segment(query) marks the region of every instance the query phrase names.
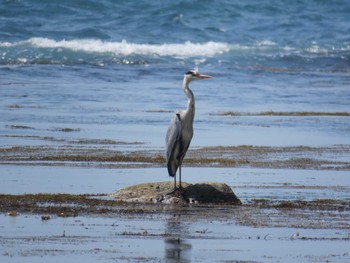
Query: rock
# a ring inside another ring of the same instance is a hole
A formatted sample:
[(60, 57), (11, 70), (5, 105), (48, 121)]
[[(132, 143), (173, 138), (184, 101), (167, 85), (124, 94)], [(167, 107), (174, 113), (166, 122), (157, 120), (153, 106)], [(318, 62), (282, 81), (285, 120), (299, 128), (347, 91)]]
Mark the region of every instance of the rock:
[(152, 203), (175, 204), (186, 204), (190, 203), (201, 204), (225, 204), (240, 205), (241, 201), (237, 197), (232, 190), (227, 184), (220, 183), (206, 182), (194, 184), (182, 183), (183, 188), (173, 191), (173, 182), (157, 182), (153, 183), (147, 183), (131, 186), (120, 190), (112, 194), (113, 197), (120, 201), (139, 203)]
[(47, 221), (51, 219), (51, 216), (49, 215), (42, 215), (41, 218), (42, 221)]

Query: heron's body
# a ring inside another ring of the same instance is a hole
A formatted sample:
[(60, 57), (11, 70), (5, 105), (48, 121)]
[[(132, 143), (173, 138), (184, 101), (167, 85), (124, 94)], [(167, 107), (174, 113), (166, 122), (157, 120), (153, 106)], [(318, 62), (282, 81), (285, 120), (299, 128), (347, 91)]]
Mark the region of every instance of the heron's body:
[(195, 113), (195, 101), (193, 93), (189, 87), (189, 83), (193, 80), (205, 78), (210, 78), (210, 76), (200, 74), (195, 71), (190, 71), (185, 74), (183, 84), (183, 89), (188, 99), (187, 107), (186, 110), (179, 110), (175, 115), (171, 121), (166, 135), (166, 155), (167, 167), (169, 175), (170, 176), (174, 177), (174, 187), (176, 190), (176, 172), (179, 167), (179, 186), (181, 189), (181, 168), (182, 162), (186, 154), (191, 142), (193, 135), (193, 124)]

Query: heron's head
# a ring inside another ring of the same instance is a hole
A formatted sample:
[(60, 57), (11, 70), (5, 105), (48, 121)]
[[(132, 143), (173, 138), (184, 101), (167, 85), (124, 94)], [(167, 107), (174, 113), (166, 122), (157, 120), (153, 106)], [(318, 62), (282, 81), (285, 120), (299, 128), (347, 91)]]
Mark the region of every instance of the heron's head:
[(212, 76), (201, 74), (196, 70), (191, 70), (186, 73), (185, 74), (184, 79), (185, 77), (186, 82), (189, 82), (193, 80), (198, 80), (208, 78), (212, 78)]

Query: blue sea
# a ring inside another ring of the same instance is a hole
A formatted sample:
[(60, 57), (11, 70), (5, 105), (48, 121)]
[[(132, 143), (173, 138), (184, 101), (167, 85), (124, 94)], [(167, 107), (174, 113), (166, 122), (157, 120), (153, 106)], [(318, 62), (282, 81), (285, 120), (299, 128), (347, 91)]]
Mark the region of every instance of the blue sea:
[(184, 73), (197, 66), (201, 73), (213, 75), (212, 79), (190, 83), (196, 98), (195, 135), (191, 146), (242, 145), (322, 145), (349, 144), (350, 122), (349, 116), (308, 116), (260, 116), (254, 114), (264, 112), (313, 112), (350, 113), (350, 0), (308, 0), (288, 1), (278, 0), (224, 1), (145, 1), (86, 0), (82, 1), (4, 0), (0, 3), (0, 140), (1, 146), (67, 144), (84, 139), (130, 143), (139, 147), (162, 148), (167, 127), (175, 111), (186, 107), (186, 98), (181, 88)]

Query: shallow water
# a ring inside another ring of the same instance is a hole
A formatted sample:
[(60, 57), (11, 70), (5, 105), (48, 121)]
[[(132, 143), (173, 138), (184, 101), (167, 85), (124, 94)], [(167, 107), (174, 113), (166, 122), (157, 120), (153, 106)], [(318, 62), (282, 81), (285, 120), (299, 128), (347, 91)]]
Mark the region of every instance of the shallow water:
[[(0, 103), (0, 140), (2, 145), (31, 145), (59, 143), (59, 139), (104, 139), (129, 142), (142, 142), (152, 147), (163, 147), (166, 130), (174, 111), (185, 107), (186, 99), (181, 89), (182, 72), (173, 76), (168, 80), (163, 79), (158, 83), (157, 77), (147, 69), (151, 76), (139, 77), (135, 80), (124, 82), (112, 79), (106, 81), (83, 75), (71, 76), (74, 69), (64, 70), (56, 76), (32, 76), (30, 72), (18, 79), (10, 73), (7, 78), (12, 78), (10, 84), (2, 78), (0, 85), (0, 94), (3, 99)], [(193, 87), (197, 100), (197, 106), (195, 124), (195, 134), (192, 145), (196, 146), (219, 145), (320, 145), (349, 144), (348, 134), (350, 130), (349, 116), (221, 116), (217, 113), (232, 112), (290, 111), (341, 112), (348, 111), (348, 90), (339, 86), (332, 88), (332, 93), (327, 89), (321, 89), (316, 92), (305, 90), (299, 91), (293, 87), (284, 88), (265, 86), (258, 89), (252, 86), (246, 87), (232, 87), (230, 76), (220, 76), (216, 79), (194, 83)], [(91, 71), (99, 71), (102, 77), (111, 73), (98, 67)], [(15, 69), (21, 76), (27, 69), (20, 67)], [(45, 66), (37, 66), (39, 70), (46, 74)], [(58, 140), (54, 142), (48, 140), (51, 136)], [(294, 94), (287, 98), (285, 92)], [(136, 75), (141, 69), (134, 69)], [(69, 128), (72, 132), (63, 132)], [(77, 71), (85, 70), (77, 67)]]
[[(184, 167), (183, 172), (183, 180), (190, 183), (210, 181), (219, 181), (229, 185), (243, 202), (247, 202), (253, 199), (284, 200), (344, 199), (349, 199), (350, 182), (348, 176), (348, 171), (306, 170), (276, 169), (216, 168), (192, 168)], [(35, 166), (16, 166), (6, 165), (0, 167), (3, 173), (0, 192), (5, 194), (48, 193), (89, 194), (111, 193), (123, 188), (139, 183), (154, 182), (170, 180), (163, 168), (131, 169), (115, 169), (67, 167)]]
[[(0, 220), (2, 226), (1, 255), (2, 262), (44, 262), (49, 260), (73, 262), (77, 260), (111, 262), (152, 262), (156, 261), (165, 262), (206, 262), (210, 261), (223, 262), (230, 260), (255, 262), (293, 262), (297, 260), (303, 262), (324, 262), (330, 260), (334, 262), (343, 262), (349, 260), (348, 244), (349, 232), (339, 229), (305, 229), (296, 227), (260, 228), (238, 225), (234, 218), (211, 220), (200, 218), (190, 220), (178, 211), (174, 211), (173, 214), (141, 215), (123, 217), (119, 215), (104, 217), (95, 217), (53, 218), (48, 221), (41, 221), (40, 216), (33, 215), (12, 217), (1, 215)], [(237, 208), (233, 213), (245, 212)]]
[[(48, 260), (71, 262), (76, 260), (110, 262), (206, 262), (247, 261), (252, 262), (326, 262), (347, 262), (350, 258), (348, 247), (349, 235), (347, 226), (348, 211), (324, 211), (296, 209), (267, 209), (244, 206), (233, 208), (209, 208), (214, 211), (208, 216), (201, 215), (203, 209), (207, 212), (208, 208), (193, 207), (170, 210), (165, 208), (164, 212), (152, 213), (112, 213), (105, 215), (92, 215), (63, 218), (52, 214), (50, 220), (44, 222), (39, 214), (20, 214), (15, 217), (0, 214), (0, 257), (2, 262), (44, 262)], [(305, 201), (321, 199), (340, 200), (349, 200), (350, 185), (347, 171), (325, 170), (302, 170), (276, 169), (185, 167), (183, 171), (184, 180), (193, 183), (204, 181), (220, 181), (228, 184), (245, 204), (250, 204), (253, 200), (286, 201), (300, 200)], [(5, 194), (48, 193), (94, 194), (109, 193), (130, 185), (144, 182), (168, 180), (164, 168), (118, 169), (108, 169), (92, 167), (1, 165), (2, 181), (0, 192)]]

